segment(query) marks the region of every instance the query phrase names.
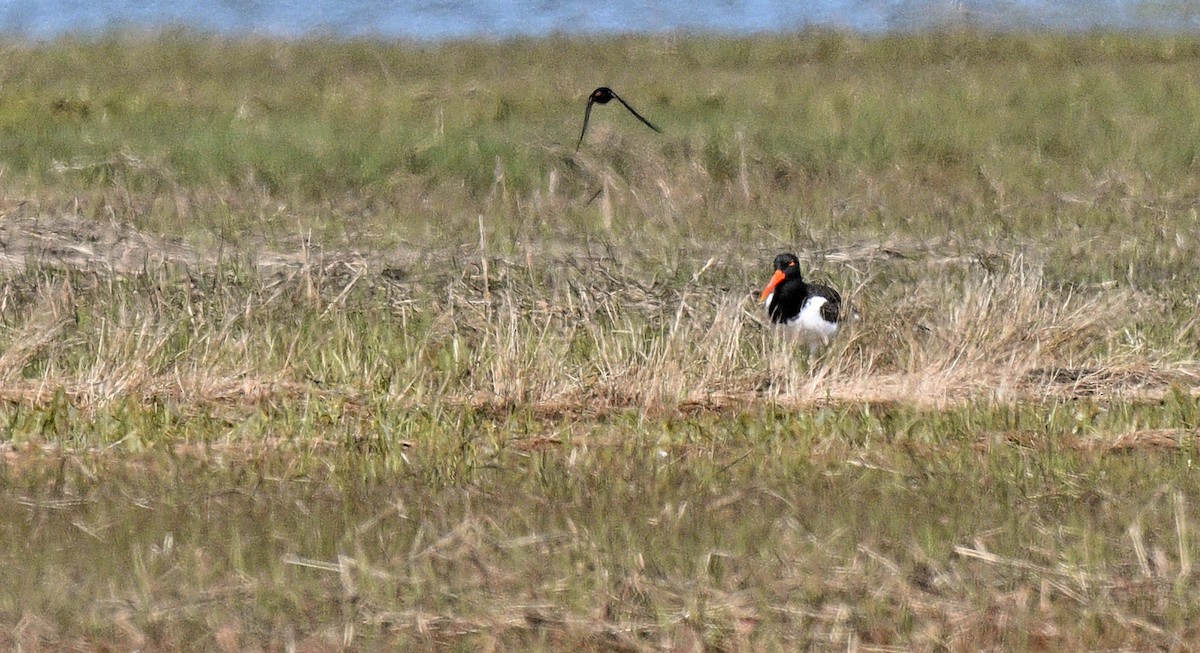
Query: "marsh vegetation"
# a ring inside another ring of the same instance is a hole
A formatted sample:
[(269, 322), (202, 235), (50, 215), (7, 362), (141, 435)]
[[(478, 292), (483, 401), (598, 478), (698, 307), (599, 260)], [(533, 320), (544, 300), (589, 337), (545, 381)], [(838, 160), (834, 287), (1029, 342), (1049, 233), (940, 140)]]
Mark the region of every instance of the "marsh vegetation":
[[(0, 425), (0, 643), (16, 650), (730, 650), (1186, 650), (1200, 633), (1195, 544), (1200, 488), (1194, 468), (1200, 424), (1197, 120), (1200, 115), (1200, 39), (1120, 35), (1054, 36), (955, 32), (865, 39), (831, 32), (736, 40), (694, 36), (411, 45), (366, 41), (223, 40), (182, 33), (7, 44), (0, 74)], [(754, 299), (779, 251), (796, 251), (809, 278), (838, 287), (864, 316), (815, 358), (773, 334)], [(588, 92), (609, 84), (664, 132), (655, 135), (624, 112), (596, 107), (582, 148), (574, 150)]]

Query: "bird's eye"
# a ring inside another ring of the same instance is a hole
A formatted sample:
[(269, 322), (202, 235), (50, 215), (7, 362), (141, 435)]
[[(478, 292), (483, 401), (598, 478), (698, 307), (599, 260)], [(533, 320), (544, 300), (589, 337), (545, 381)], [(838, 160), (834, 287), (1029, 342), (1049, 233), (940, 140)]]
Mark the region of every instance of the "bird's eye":
[(796, 262), (795, 261), (791, 261), (788, 263), (788, 267), (794, 267), (796, 266)]

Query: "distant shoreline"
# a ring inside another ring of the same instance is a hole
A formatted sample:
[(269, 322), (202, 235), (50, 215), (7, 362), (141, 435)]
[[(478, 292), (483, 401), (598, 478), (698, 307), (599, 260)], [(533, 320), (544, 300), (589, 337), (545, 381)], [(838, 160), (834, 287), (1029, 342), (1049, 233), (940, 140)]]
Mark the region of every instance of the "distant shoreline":
[(225, 2), (215, 6), (171, 0), (155, 3), (149, 8), (139, 3), (100, 3), (82, 10), (76, 3), (54, 1), (16, 4), (0, 11), (0, 38), (42, 41), (62, 36), (93, 37), (116, 31), (156, 33), (179, 30), (232, 37), (305, 38), (410, 40), (425, 43), (466, 40), (496, 40), (554, 37), (582, 38), (642, 35), (689, 35), (726, 36), (783, 35), (814, 29), (863, 34), (909, 34), (948, 29), (978, 29), (1007, 32), (1042, 31), (1073, 33), (1096, 31), (1130, 31), (1182, 35), (1200, 31), (1200, 11), (1186, 3), (1168, 3), (1145, 0), (1113, 0), (1075, 4), (1040, 0), (1010, 0), (998, 3), (977, 0), (888, 2), (881, 0), (827, 0), (805, 3), (733, 2), (699, 6), (678, 0), (647, 6), (611, 4), (601, 8), (580, 0), (572, 0), (546, 5), (510, 0), (470, 3), (384, 3), (373, 0), (289, 4)]

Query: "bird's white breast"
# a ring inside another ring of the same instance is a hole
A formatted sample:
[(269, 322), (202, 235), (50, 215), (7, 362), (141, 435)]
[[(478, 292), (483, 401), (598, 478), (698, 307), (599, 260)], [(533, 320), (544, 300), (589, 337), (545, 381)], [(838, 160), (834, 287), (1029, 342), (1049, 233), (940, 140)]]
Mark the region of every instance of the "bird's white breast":
[(823, 344), (827, 342), (837, 333), (838, 323), (828, 321), (821, 315), (821, 309), (826, 302), (826, 298), (811, 295), (804, 303), (799, 314), (785, 323), (788, 328), (798, 331), (809, 340), (819, 341)]

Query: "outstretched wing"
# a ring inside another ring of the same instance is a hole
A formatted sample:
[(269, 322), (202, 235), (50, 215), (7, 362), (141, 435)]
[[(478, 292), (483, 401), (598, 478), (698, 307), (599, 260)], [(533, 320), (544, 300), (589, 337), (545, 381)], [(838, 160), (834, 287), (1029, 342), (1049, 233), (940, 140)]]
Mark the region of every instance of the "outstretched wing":
[(576, 150), (578, 151), (584, 137), (594, 102), (593, 98), (590, 96), (586, 106), (584, 120)]
[(636, 111), (634, 108), (614, 92), (613, 95), (621, 104), (642, 122), (656, 132), (661, 134), (661, 130)]

